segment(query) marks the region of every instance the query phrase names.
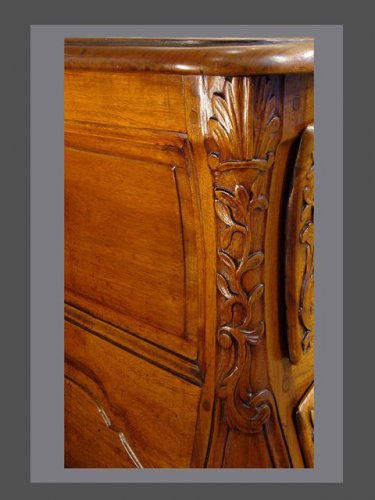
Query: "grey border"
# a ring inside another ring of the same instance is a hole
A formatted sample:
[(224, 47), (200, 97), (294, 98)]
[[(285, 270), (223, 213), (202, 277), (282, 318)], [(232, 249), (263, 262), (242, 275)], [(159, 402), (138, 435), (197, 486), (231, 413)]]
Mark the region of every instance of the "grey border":
[[(342, 476), (342, 248), (342, 26), (336, 26), (149, 26), (32, 26), (31, 34), (31, 323), (31, 482), (182, 482), (342, 482)], [(63, 38), (67, 36), (313, 36), (315, 40), (316, 66), (316, 154), (318, 169), (316, 184), (317, 209), (316, 216), (316, 330), (330, 334), (317, 336), (316, 347), (316, 468), (312, 470), (166, 470), (115, 470), (63, 469), (63, 399), (62, 386), (63, 318), (61, 305), (63, 301), (63, 116), (62, 64)]]

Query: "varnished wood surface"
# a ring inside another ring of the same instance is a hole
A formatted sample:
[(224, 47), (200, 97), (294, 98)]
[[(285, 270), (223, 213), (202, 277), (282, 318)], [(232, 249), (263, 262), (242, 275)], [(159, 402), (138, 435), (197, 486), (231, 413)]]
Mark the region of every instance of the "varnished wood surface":
[(314, 51), (313, 39), (309, 38), (271, 39), (194, 39), (190, 40), (174, 39), (90, 39), (77, 38), (65, 40), (65, 69), (86, 69), (105, 70), (114, 72), (121, 71), (131, 71), (188, 74), (224, 75), (308, 73), (313, 71)]
[(158, 135), (159, 146), (154, 146), (152, 134), (147, 143), (128, 132), (114, 138), (104, 126), (84, 131), (81, 126), (78, 130), (67, 127), (65, 145), (65, 217), (66, 221), (65, 270), (66, 300), (98, 317), (194, 358), (198, 322), (197, 259), (192, 194), (186, 167), (187, 159), (183, 139), (176, 135)]
[(286, 308), (286, 247), (294, 244), (287, 227), (288, 199), (299, 164), (297, 155), (306, 128), (313, 120), (312, 39), (239, 40), (69, 39), (65, 46), (65, 335), (66, 387), (65, 405), (66, 429), (65, 461), (67, 467), (309, 467), (298, 409), (314, 378), (312, 350), (296, 363), (290, 354)]
[(141, 129), (152, 129), (171, 130), (179, 132), (185, 131), (185, 115), (182, 78), (178, 75), (169, 75), (161, 79), (158, 74), (151, 73), (141, 77), (137, 74), (105, 71), (90, 71), (90, 73), (80, 70), (69, 71), (65, 70), (65, 119), (79, 121), (131, 127)]

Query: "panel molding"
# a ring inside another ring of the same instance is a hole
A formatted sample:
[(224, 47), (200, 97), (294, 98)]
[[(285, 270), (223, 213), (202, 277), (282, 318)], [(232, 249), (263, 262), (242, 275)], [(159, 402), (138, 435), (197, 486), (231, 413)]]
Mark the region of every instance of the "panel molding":
[(110, 342), (120, 348), (162, 369), (191, 383), (200, 387), (203, 383), (203, 376), (198, 363), (175, 352), (126, 330), (95, 317), (91, 314), (73, 305), (66, 303), (64, 308), (65, 314), (65, 320), (85, 330), (90, 333)]

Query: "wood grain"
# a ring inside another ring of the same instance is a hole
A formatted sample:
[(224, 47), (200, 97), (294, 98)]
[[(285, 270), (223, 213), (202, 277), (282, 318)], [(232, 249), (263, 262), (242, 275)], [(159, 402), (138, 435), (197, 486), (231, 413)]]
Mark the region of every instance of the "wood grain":
[(109, 124), (113, 125), (153, 129), (172, 130), (180, 132), (185, 130), (185, 121), (183, 101), (182, 78), (176, 75), (169, 75), (162, 79), (156, 74), (141, 75), (130, 73), (72, 71), (65, 70), (65, 119)]

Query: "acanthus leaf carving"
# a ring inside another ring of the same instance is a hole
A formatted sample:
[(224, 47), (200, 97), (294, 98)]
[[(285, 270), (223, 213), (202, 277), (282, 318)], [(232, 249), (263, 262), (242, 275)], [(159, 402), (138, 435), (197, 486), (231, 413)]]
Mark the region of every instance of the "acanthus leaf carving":
[(232, 168), (253, 168), (264, 172), (273, 164), (275, 149), (280, 139), (281, 129), (281, 123), (277, 111), (275, 88), (272, 79), (261, 77), (227, 77), (224, 81), (223, 92), (213, 92), (211, 101), (212, 113), (208, 120), (208, 133), (210, 145), (208, 147), (208, 161), (211, 169), (220, 171)]

